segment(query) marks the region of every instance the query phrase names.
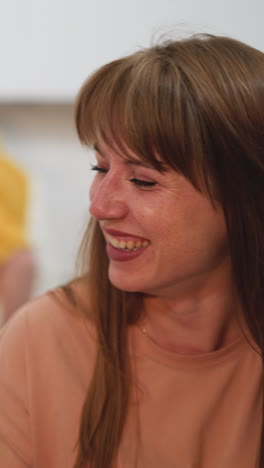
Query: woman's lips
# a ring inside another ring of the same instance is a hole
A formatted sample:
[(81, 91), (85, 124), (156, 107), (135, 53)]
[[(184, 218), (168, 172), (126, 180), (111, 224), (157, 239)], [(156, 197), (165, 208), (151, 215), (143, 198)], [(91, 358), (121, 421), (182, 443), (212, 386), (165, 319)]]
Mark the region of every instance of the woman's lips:
[(106, 242), (106, 249), (108, 257), (112, 260), (121, 262), (133, 260), (143, 254), (148, 247), (149, 245), (133, 250), (125, 250), (118, 248), (114, 247), (110, 242)]
[(135, 238), (128, 237), (124, 238), (120, 237), (117, 238), (115, 235), (115, 237), (108, 235), (110, 234), (105, 234), (105, 238), (107, 242), (117, 249), (128, 251), (133, 251), (146, 247), (150, 244), (150, 242), (146, 240), (139, 240)]
[(105, 238), (108, 243), (114, 248), (126, 251), (135, 251), (142, 248), (147, 247), (150, 243), (150, 241), (144, 238), (137, 236), (121, 231), (110, 229), (103, 229)]
[(126, 232), (104, 227), (102, 225), (102, 228), (106, 242), (106, 249), (108, 256), (111, 260), (120, 261), (127, 261), (132, 260), (138, 257), (145, 252), (146, 248), (150, 245), (150, 241), (144, 238)]
[(101, 227), (104, 233), (108, 234), (113, 237), (128, 237), (139, 240), (144, 241), (149, 239), (147, 239), (137, 235), (126, 232), (113, 229), (102, 227)]

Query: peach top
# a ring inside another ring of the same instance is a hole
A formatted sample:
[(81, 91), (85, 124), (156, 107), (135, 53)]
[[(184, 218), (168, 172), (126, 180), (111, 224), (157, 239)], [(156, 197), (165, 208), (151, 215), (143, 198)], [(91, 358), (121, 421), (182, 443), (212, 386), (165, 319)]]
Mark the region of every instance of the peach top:
[[(129, 344), (135, 380), (135, 386), (116, 466), (122, 468), (257, 468), (260, 442), (262, 393), (262, 362), (259, 356), (242, 336), (232, 344), (214, 352), (198, 355), (179, 355), (161, 349), (149, 340), (136, 326), (130, 330)], [(49, 293), (25, 305), (1, 332), (0, 347), (0, 448), (0, 466), (14, 468), (73, 468), (81, 410), (93, 370), (96, 347), (96, 334), (92, 324), (71, 306)], [(61, 291), (57, 290), (56, 295), (62, 297)]]

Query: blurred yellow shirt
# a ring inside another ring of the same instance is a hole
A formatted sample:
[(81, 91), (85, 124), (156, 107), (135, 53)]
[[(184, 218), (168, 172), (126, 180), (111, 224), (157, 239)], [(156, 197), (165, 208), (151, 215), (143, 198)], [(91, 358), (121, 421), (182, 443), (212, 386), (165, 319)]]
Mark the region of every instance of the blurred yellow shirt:
[(25, 229), (26, 225), (26, 217), (28, 193), (28, 187), (27, 178), (21, 169), (8, 159), (4, 153), (0, 151), (0, 265), (15, 251), (26, 246), (27, 246)]

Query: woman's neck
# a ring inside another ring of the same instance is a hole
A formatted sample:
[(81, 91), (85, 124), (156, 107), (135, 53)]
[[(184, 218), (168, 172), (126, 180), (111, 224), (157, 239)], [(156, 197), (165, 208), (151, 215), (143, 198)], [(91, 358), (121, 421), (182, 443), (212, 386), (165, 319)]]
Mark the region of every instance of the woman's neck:
[(171, 298), (152, 296), (145, 296), (144, 301), (144, 313), (142, 318), (141, 325), (149, 336), (161, 346), (167, 349), (178, 353), (189, 354), (197, 354), (210, 352), (219, 349), (235, 340), (241, 333), (237, 318), (240, 311), (239, 301), (230, 282), (222, 281), (215, 284), (211, 280), (210, 284), (206, 283), (202, 288), (190, 290), (188, 294), (179, 294), (177, 297)]

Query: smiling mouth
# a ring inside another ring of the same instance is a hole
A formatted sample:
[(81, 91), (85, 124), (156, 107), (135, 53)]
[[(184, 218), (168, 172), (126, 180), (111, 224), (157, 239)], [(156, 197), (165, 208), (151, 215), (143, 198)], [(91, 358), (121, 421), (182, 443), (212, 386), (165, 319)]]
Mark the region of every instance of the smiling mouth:
[(123, 240), (119, 240), (107, 234), (106, 235), (106, 240), (115, 248), (119, 250), (126, 251), (136, 251), (148, 246), (151, 242), (147, 240), (140, 241), (140, 240), (135, 241), (131, 240), (127, 241)]

